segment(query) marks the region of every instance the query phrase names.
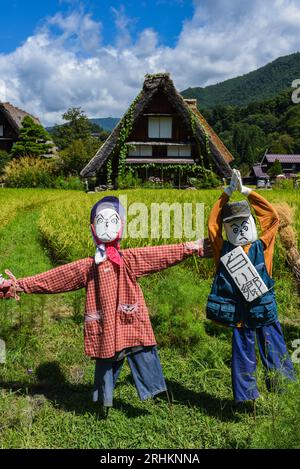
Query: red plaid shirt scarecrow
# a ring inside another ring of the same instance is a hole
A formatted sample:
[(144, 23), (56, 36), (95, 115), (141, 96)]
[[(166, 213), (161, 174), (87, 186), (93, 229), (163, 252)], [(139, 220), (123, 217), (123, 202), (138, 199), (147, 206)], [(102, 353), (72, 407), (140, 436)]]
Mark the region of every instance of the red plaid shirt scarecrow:
[(159, 271), (182, 261), (187, 257), (197, 252), (200, 256), (204, 255), (203, 248), (195, 247), (194, 243), (183, 243), (177, 244), (120, 250), (123, 262), (120, 266), (108, 259), (97, 266), (92, 256), (50, 270), (40, 274), (16, 280), (15, 288), (26, 293), (43, 293), (48, 294), (72, 291), (82, 288), (86, 289), (85, 319), (84, 326), (84, 342), (86, 355), (95, 358), (111, 358), (118, 352), (128, 347), (157, 345), (151, 324), (148, 311), (142, 291), (137, 281), (139, 277)]

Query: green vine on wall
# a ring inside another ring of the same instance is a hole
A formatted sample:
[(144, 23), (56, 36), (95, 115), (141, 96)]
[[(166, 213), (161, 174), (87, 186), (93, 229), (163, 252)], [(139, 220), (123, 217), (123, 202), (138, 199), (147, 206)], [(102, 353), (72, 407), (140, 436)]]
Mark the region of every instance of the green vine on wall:
[(133, 126), (134, 114), (136, 103), (141, 99), (142, 91), (135, 99), (130, 106), (128, 110), (122, 120), (118, 141), (119, 164), (118, 165), (118, 177), (122, 178), (124, 176), (126, 167), (126, 160), (128, 153), (128, 146), (125, 144), (132, 130)]
[(111, 157), (108, 161), (106, 166), (107, 170), (107, 185), (112, 185), (112, 160)]
[(187, 165), (179, 164), (173, 164), (151, 163), (146, 163), (142, 164), (138, 163), (139, 164), (130, 164), (130, 171), (133, 172), (139, 169), (147, 169), (154, 168), (159, 169), (163, 168), (163, 172), (170, 170), (179, 170), (181, 175), (197, 174), (205, 175), (210, 172), (210, 171), (200, 165), (196, 164), (185, 164)]

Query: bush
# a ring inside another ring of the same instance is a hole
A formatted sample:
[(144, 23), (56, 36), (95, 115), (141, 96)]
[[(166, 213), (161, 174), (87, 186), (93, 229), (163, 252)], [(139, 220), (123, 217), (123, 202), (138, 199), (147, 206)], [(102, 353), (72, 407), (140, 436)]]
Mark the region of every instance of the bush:
[(123, 189), (136, 188), (141, 187), (141, 179), (138, 178), (136, 174), (130, 171), (124, 175), (117, 178), (117, 184), (119, 189)]
[(147, 180), (142, 183), (142, 187), (144, 188), (155, 189), (161, 189), (165, 188), (166, 189), (170, 189), (175, 187), (173, 183), (172, 182), (168, 180), (164, 180), (159, 177), (154, 176), (150, 176)]
[(268, 175), (272, 177), (279, 175), (283, 173), (283, 169), (281, 164), (279, 160), (277, 159), (275, 159), (275, 161), (271, 167), (270, 167), (268, 171)]
[(210, 189), (219, 187), (221, 185), (221, 181), (215, 173), (209, 171), (202, 176), (198, 177), (193, 177), (189, 178), (189, 183), (193, 186), (198, 189)]
[(54, 185), (53, 187), (57, 189), (70, 190), (85, 190), (85, 186), (84, 183), (79, 177), (75, 176), (70, 176), (66, 178), (62, 177), (64, 176), (58, 176), (54, 181)]
[(278, 189), (291, 190), (292, 190), (294, 186), (293, 179), (285, 179), (277, 178), (274, 185), (274, 188)]
[(4, 172), (5, 167), (8, 163), (9, 162), (11, 157), (9, 153), (5, 151), (1, 150), (0, 151), (0, 174), (1, 176)]
[(30, 188), (38, 187), (39, 188), (50, 188), (54, 186), (55, 171), (56, 169), (53, 161), (51, 161), (35, 157), (24, 157), (11, 160), (5, 168), (4, 176), (3, 178), (7, 187)]

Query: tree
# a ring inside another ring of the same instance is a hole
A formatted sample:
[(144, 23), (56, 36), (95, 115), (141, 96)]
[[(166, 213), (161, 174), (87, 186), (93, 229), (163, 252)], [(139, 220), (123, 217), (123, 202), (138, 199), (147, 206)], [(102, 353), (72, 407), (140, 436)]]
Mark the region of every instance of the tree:
[(281, 134), (273, 141), (272, 142), (269, 148), (269, 152), (275, 154), (289, 154), (293, 153), (295, 143), (293, 137), (287, 134)]
[(68, 109), (62, 116), (63, 120), (67, 122), (61, 125), (55, 125), (51, 132), (54, 141), (59, 148), (64, 149), (68, 147), (72, 142), (76, 140), (85, 139), (89, 137), (94, 128), (90, 121), (80, 107), (74, 107)]
[(270, 168), (268, 172), (269, 176), (274, 176), (272, 177), (278, 176), (278, 175), (283, 173), (283, 169), (281, 164), (279, 160), (277, 158)]
[(244, 177), (248, 176), (250, 171), (250, 167), (245, 163), (242, 163), (239, 168), (240, 172), (242, 177)]
[(65, 175), (79, 175), (80, 172), (84, 167), (90, 160), (94, 155), (99, 148), (99, 141), (91, 137), (84, 139), (80, 139), (72, 141), (68, 147), (60, 151), (60, 159), (59, 164), (62, 170)]
[(29, 116), (25, 116), (22, 122), (22, 127), (20, 131), (18, 140), (13, 146), (11, 152), (12, 156), (43, 156), (49, 154), (54, 145), (51, 142), (51, 138), (47, 131), (44, 129), (42, 125), (35, 123), (33, 119)]
[(243, 123), (241, 124), (235, 124), (233, 131), (232, 141), (234, 156), (236, 156), (235, 163), (238, 165), (245, 163), (251, 167), (260, 157), (264, 152), (266, 144), (266, 140), (265, 135), (261, 129), (256, 126)]

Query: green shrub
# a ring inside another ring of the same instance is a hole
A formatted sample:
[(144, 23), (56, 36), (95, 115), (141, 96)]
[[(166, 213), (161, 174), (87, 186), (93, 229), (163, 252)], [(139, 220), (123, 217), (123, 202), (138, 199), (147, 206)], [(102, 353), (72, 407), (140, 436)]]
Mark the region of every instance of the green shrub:
[(8, 163), (9, 162), (11, 157), (9, 153), (5, 151), (1, 150), (0, 151), (0, 175), (2, 175), (4, 171), (5, 167)]
[(162, 181), (157, 178), (159, 180), (156, 180), (156, 178), (150, 178), (142, 184), (143, 189), (144, 188), (151, 189), (174, 189), (174, 184), (173, 186), (172, 182), (166, 181)]
[(11, 160), (5, 168), (4, 176), (4, 180), (7, 187), (30, 188), (38, 187), (39, 188), (50, 188), (54, 186), (54, 180), (56, 168), (54, 162), (36, 157), (23, 157), (21, 158)]
[(283, 179), (279, 178), (275, 180), (274, 188), (279, 189), (289, 190), (293, 189), (293, 179)]
[(136, 188), (141, 187), (141, 179), (138, 178), (136, 174), (130, 171), (125, 174), (126, 175), (120, 176), (118, 176), (117, 180), (117, 184), (119, 189), (123, 189)]
[(76, 176), (62, 177), (64, 176), (58, 176), (54, 181), (54, 187), (58, 189), (69, 190), (84, 190), (85, 188), (84, 182), (78, 177)]
[(219, 178), (216, 174), (211, 171), (207, 171), (202, 175), (198, 177), (190, 177), (189, 179), (189, 183), (198, 189), (209, 189), (218, 187), (222, 184)]

